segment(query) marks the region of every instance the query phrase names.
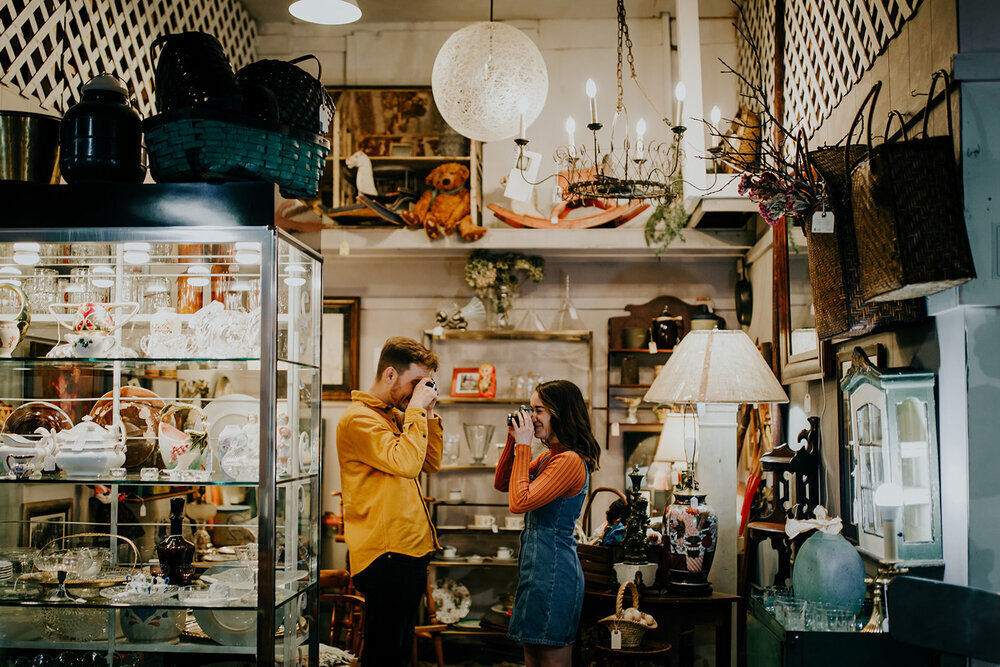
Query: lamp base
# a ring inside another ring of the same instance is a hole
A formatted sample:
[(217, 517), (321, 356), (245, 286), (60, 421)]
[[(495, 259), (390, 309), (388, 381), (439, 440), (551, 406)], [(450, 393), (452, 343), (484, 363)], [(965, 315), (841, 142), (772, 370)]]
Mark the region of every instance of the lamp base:
[(619, 584), (633, 581), (647, 587), (651, 587), (655, 585), (656, 574), (659, 566), (658, 563), (639, 563), (615, 562), (613, 566)]

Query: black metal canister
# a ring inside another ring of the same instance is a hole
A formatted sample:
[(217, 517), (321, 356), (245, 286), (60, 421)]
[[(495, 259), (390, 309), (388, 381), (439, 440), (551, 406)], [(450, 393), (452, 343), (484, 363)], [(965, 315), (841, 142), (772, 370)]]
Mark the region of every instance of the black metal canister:
[(142, 160), (142, 129), (140, 116), (129, 103), (128, 90), (120, 80), (109, 74), (100, 74), (82, 87), (82, 100), (66, 111), (62, 123), (60, 141), (60, 170), (67, 183), (109, 182), (126, 183), (141, 183), (145, 177), (146, 168)]

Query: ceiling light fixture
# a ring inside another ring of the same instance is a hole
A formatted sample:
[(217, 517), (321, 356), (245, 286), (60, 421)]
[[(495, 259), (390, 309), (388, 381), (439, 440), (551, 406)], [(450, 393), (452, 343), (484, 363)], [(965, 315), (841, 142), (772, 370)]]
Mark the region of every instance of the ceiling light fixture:
[(356, 22), (361, 18), (362, 13), (356, 0), (297, 0), (288, 7), (289, 13), (296, 18), (306, 22), (325, 25), (341, 25)]
[(490, 20), (469, 25), (452, 34), (440, 49), (434, 61), (431, 83), (435, 105), (446, 123), (460, 134), (474, 140), (487, 142), (515, 136), (538, 117), (546, 101), (548, 89), (548, 78), (545, 62), (537, 46), (521, 31), (510, 25), (494, 21), (491, 2)]

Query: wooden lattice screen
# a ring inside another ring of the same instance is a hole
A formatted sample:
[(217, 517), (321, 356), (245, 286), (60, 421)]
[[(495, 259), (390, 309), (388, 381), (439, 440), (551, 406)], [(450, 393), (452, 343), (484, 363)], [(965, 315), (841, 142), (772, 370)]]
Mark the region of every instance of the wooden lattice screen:
[[(807, 136), (812, 135), (899, 32), (905, 22), (917, 12), (922, 0), (785, 0), (785, 47), (784, 66), (785, 126), (794, 131), (805, 130)], [(773, 54), (774, 0), (743, 0), (743, 9), (747, 29), (761, 46), (761, 60), (769, 67)], [(761, 81), (753, 63), (754, 59), (745, 42), (740, 42), (739, 67), (741, 74), (755, 76), (750, 81)], [(762, 90), (771, 91), (774, 87), (766, 84)]]
[(16, 87), (27, 97), (35, 99), (47, 108), (63, 112), (78, 96), (79, 87), (98, 73), (110, 72), (125, 80), (136, 95), (143, 116), (154, 114), (154, 61), (149, 47), (160, 34), (194, 30), (209, 32), (219, 38), (236, 69), (250, 62), (255, 52), (256, 24), (238, 0), (0, 0), (0, 74), (2, 81)]

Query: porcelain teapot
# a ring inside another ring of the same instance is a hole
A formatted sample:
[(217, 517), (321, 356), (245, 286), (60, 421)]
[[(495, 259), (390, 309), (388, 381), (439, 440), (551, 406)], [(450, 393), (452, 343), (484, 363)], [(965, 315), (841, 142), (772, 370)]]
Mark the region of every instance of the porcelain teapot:
[(107, 475), (111, 469), (122, 466), (125, 460), (125, 435), (123, 430), (115, 428), (106, 428), (93, 422), (91, 416), (85, 416), (82, 421), (70, 429), (56, 433), (53, 437), (56, 450), (55, 463), (68, 474), (84, 476), (91, 475)]

